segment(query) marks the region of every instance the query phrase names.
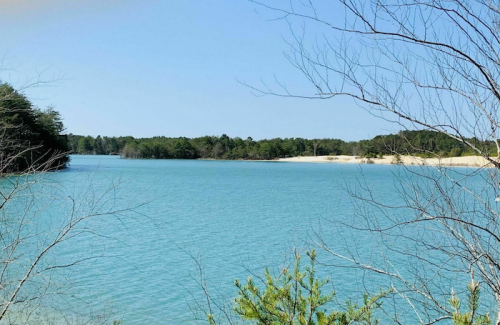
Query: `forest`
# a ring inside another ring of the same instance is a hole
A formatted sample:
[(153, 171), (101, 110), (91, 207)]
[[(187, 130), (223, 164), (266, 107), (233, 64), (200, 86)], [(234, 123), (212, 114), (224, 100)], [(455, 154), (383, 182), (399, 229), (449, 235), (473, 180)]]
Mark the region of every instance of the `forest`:
[[(149, 138), (135, 138), (131, 136), (112, 137), (69, 135), (64, 134), (65, 129), (60, 114), (52, 107), (41, 109), (35, 106), (21, 93), (8, 84), (0, 84), (1, 111), (0, 124), (4, 132), (2, 139), (3, 155), (15, 160), (1, 163), (10, 166), (8, 172), (22, 171), (28, 167), (64, 168), (69, 160), (67, 153), (94, 155), (119, 155), (123, 158), (142, 159), (214, 159), (237, 160), (264, 160), (300, 156), (346, 155), (370, 157), (374, 158), (381, 155), (406, 154), (428, 157), (436, 156), (449, 157), (473, 155), (473, 151), (461, 142), (441, 133), (426, 130), (414, 131), (402, 131), (396, 134), (380, 135), (368, 140), (354, 141), (344, 141), (340, 139), (326, 139), (280, 138), (255, 140), (250, 137), (243, 139), (238, 137), (232, 138), (224, 134), (220, 136), (206, 136), (194, 138), (160, 136)], [(493, 155), (496, 149), (495, 143), (471, 138), (469, 142)]]
[[(382, 155), (407, 154), (425, 157), (433, 157), (437, 155), (444, 157), (451, 157), (475, 154), (461, 142), (441, 133), (423, 130), (421, 131), (402, 131), (397, 134), (380, 135), (369, 140), (353, 141), (349, 142), (338, 139), (277, 138), (266, 140), (254, 140), (250, 137), (243, 139), (238, 137), (232, 138), (224, 134), (220, 136), (206, 136), (194, 138), (180, 137), (176, 138), (159, 136), (150, 138), (135, 138), (130, 136), (118, 137), (84, 136), (69, 134), (68, 139), (72, 154), (109, 155), (119, 155), (123, 158), (160, 159), (214, 159), (237, 160), (270, 160), (280, 158), (300, 156), (346, 155), (370, 157), (374, 158)], [(493, 154), (496, 149), (494, 142), (486, 142), (471, 138), (469, 141)]]
[[(65, 129), (60, 114), (52, 107), (41, 109), (36, 107), (21, 93), (8, 84), (0, 84), (0, 125), (4, 131), (2, 139), (3, 156), (10, 157), (15, 160), (1, 163), (10, 165), (8, 172), (23, 171), (29, 166), (39, 168), (64, 168), (69, 160), (67, 153), (94, 155), (119, 155), (123, 158), (142, 159), (213, 159), (236, 160), (270, 160), (280, 158), (303, 156), (348, 155), (369, 157), (373, 158), (397, 153), (428, 157), (438, 156), (449, 157), (473, 155), (475, 151), (465, 146), (463, 142), (454, 139), (442, 133), (425, 130), (414, 131), (406, 130), (396, 134), (380, 135), (368, 140), (352, 141), (344, 141), (340, 139), (326, 139), (280, 138), (255, 140), (250, 137), (244, 139), (237, 137), (232, 138), (224, 134), (220, 136), (206, 136), (194, 138), (160, 136), (149, 138), (135, 138), (131, 136), (112, 137), (69, 135), (64, 134)], [(471, 137), (468, 142), (481, 149), (494, 155), (496, 147), (493, 141), (481, 141)]]

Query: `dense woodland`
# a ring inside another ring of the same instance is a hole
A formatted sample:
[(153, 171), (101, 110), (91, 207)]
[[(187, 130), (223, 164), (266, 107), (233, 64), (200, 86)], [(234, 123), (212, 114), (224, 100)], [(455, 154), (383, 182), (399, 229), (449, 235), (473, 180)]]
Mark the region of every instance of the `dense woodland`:
[[(64, 167), (69, 159), (66, 153), (70, 152), (76, 154), (117, 155), (126, 158), (181, 159), (242, 159), (253, 160), (300, 156), (347, 155), (373, 157), (395, 154), (408, 154), (429, 157), (436, 155), (445, 157), (475, 154), (462, 143), (443, 134), (431, 131), (403, 131), (393, 135), (381, 135), (369, 140), (349, 142), (338, 139), (327, 139), (279, 138), (255, 141), (251, 138), (231, 138), (224, 134), (220, 136), (207, 136), (189, 139), (184, 137), (175, 138), (163, 137), (142, 138), (124, 137), (97, 137), (73, 135), (63, 135), (64, 129), (61, 116), (51, 106), (43, 110), (36, 107), (23, 95), (6, 83), (0, 85), (0, 126), (2, 130), (2, 156), (15, 157), (15, 163), (9, 162), (9, 172), (25, 170), (28, 166), (42, 166), (51, 159), (50, 167)], [(483, 142), (473, 138), (469, 142), (474, 143), (487, 152), (495, 153), (496, 148), (493, 142)]]
[(21, 93), (8, 84), (0, 83), (0, 173), (20, 172), (29, 169), (52, 169), (63, 168), (69, 160), (68, 153), (70, 149), (66, 135), (62, 135), (64, 128), (60, 114), (51, 107), (42, 110), (36, 107)]
[[(135, 138), (130, 136), (120, 137), (97, 137), (73, 135), (63, 135), (64, 129), (61, 116), (51, 106), (43, 110), (36, 107), (23, 95), (6, 83), (0, 85), (0, 126), (3, 131), (2, 138), (2, 156), (16, 157), (15, 162), (9, 164), (9, 172), (23, 170), (30, 166), (42, 166), (51, 159), (50, 167), (64, 167), (69, 160), (67, 153), (105, 155), (120, 155), (124, 158), (185, 159), (242, 159), (253, 160), (300, 156), (347, 155), (373, 157), (395, 154), (408, 154), (429, 157), (436, 155), (445, 157), (475, 154), (462, 143), (443, 134), (431, 131), (402, 131), (397, 134), (375, 136), (374, 139), (349, 142), (338, 139), (327, 139), (279, 138), (255, 141), (251, 138), (231, 138), (224, 134), (220, 136), (207, 136), (189, 139), (184, 137), (174, 138), (165, 137)], [(474, 143), (487, 152), (495, 153), (496, 148), (493, 142), (483, 142), (473, 138), (469, 142)]]
[[(376, 157), (381, 155), (402, 154), (409, 154), (430, 157), (437, 154), (444, 157), (449, 156), (474, 155), (474, 153), (460, 142), (442, 134), (430, 131), (403, 131), (394, 135), (383, 135), (377, 136), (370, 140), (363, 140), (355, 142), (348, 142), (338, 139), (327, 139), (279, 138), (256, 141), (252, 139), (231, 138), (226, 135), (218, 136), (207, 136), (195, 138), (178, 138), (160, 137), (146, 138), (120, 137), (82, 136), (70, 134), (69, 141), (72, 152), (78, 154), (121, 155), (122, 158), (184, 159), (225, 159), (229, 160), (240, 159), (256, 160), (298, 156), (345, 155)], [(494, 142), (488, 143), (470, 139), (493, 153), (495, 149)]]

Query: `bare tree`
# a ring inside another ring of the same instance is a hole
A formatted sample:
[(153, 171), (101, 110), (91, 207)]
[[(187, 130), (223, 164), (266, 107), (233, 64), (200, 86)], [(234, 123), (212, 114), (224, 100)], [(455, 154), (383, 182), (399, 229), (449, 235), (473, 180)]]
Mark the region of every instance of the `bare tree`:
[[(73, 301), (78, 305), (72, 305), (69, 293), (72, 275), (78, 265), (104, 257), (104, 250), (85, 246), (86, 253), (75, 250), (75, 254), (70, 256), (60, 256), (60, 252), (66, 251), (68, 246), (80, 237), (98, 238), (103, 235), (98, 231), (100, 223), (111, 217), (122, 218), (129, 214), (134, 208), (116, 200), (116, 181), (104, 188), (97, 189), (89, 182), (88, 187), (74, 196), (68, 196), (69, 190), (63, 183), (51, 181), (51, 172), (39, 169), (35, 172), (30, 171), (15, 175), (1, 175), (0, 180), (0, 239), (1, 243), (0, 260), (0, 323), (26, 324), (45, 321), (44, 316), (54, 316), (54, 307), (61, 309), (61, 322), (63, 316), (69, 319), (86, 309), (78, 307), (83, 301)], [(95, 318), (96, 324), (107, 319)], [(67, 309), (60, 306), (61, 302), (65, 302)]]
[[(101, 184), (97, 186), (89, 179), (88, 186), (78, 193), (72, 193), (64, 183), (53, 180), (54, 171), (61, 167), (58, 162), (69, 153), (65, 152), (48, 152), (40, 157), (39, 151), (42, 145), (22, 143), (8, 131), (22, 126), (0, 122), (0, 324), (26, 324), (48, 322), (40, 315), (46, 312), (49, 317), (54, 317), (54, 303), (68, 302), (69, 298), (59, 299), (68, 292), (68, 274), (78, 265), (102, 256), (102, 251), (91, 251), (63, 257), (59, 255), (60, 249), (74, 240), (86, 236), (90, 238), (102, 236), (98, 231), (100, 222), (107, 218), (118, 218), (131, 215), (141, 204), (121, 202), (117, 198), (116, 189), (120, 181), (113, 180), (105, 185)], [(62, 314), (56, 323), (71, 323), (71, 314)], [(0, 113), (8, 113), (2, 103), (10, 99), (7, 95), (0, 98)], [(91, 322), (97, 324), (109, 322), (107, 317), (96, 317)], [(20, 159), (28, 161), (28, 167), (20, 171), (17, 165)]]
[[(434, 169), (405, 167), (398, 171), (400, 202), (392, 204), (380, 197), (361, 178), (357, 184), (345, 184), (356, 200), (359, 216), (349, 229), (374, 234), (373, 241), (385, 250), (378, 259), (367, 257), (348, 247), (342, 252), (329, 246), (326, 232), (319, 230), (316, 242), (347, 266), (353, 266), (388, 278), (399, 298), (410, 306), (415, 320), (422, 324), (430, 324), (453, 317), (449, 303), (451, 274), (463, 274), (485, 287), (488, 299), (496, 302), (496, 324), (500, 324), (500, 212), (494, 200), (499, 192), (498, 171), (500, 167), (500, 84), (500, 2), (487, 0), (385, 0), (291, 1), (282, 7), (267, 2), (250, 0), (276, 20), (282, 20), (290, 26), (290, 52), (285, 56), (295, 68), (299, 69), (312, 86), (310, 91), (298, 93), (288, 89), (283, 82), (277, 82), (277, 88), (249, 86), (261, 94), (312, 99), (333, 99), (340, 96), (348, 96), (373, 115), (395, 123), (401, 128), (433, 130), (458, 140), (488, 162), (485, 166), (459, 171), (440, 166)], [(398, 324), (401, 320), (400, 315), (393, 313), (391, 318)]]

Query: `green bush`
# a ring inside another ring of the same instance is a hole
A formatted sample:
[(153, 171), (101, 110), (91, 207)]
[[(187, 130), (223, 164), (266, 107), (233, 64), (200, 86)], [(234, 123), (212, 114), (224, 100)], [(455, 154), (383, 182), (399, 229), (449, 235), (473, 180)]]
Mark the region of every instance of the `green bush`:
[(479, 283), (472, 280), (468, 285), (467, 309), (466, 313), (461, 311), (461, 303), (459, 299), (452, 290), (452, 296), (449, 301), (453, 311), (452, 315), (452, 319), (453, 325), (487, 325), (491, 324), (491, 320), (488, 313), (484, 314), (478, 314), (480, 291)]
[(463, 150), (460, 148), (453, 148), (453, 150), (452, 148), (448, 154), (449, 157), (458, 157), (462, 155)]
[(393, 158), (392, 164), (402, 164), (402, 161), (401, 156), (397, 153), (396, 153)]
[[(236, 280), (235, 285), (238, 290), (238, 295), (235, 299), (236, 304), (234, 311), (243, 319), (251, 322), (251, 324), (260, 325), (268, 324), (275, 325), (287, 324), (294, 325), (326, 325), (330, 324), (343, 325), (356, 323), (367, 324), (378, 324), (372, 313), (381, 305), (381, 299), (387, 295), (389, 291), (380, 293), (374, 296), (364, 295), (362, 304), (347, 302), (342, 311), (327, 311), (325, 307), (334, 300), (335, 292), (323, 294), (322, 289), (329, 281), (328, 279), (319, 280), (316, 276), (316, 254), (314, 250), (307, 253), (310, 264), (303, 269), (300, 264), (301, 258), (299, 254), (295, 254), (295, 262), (291, 270), (284, 268), (278, 276), (273, 277), (267, 268), (263, 280), (264, 289), (260, 289), (251, 277), (245, 285)], [(215, 318), (209, 313), (208, 320), (211, 325), (216, 325)]]

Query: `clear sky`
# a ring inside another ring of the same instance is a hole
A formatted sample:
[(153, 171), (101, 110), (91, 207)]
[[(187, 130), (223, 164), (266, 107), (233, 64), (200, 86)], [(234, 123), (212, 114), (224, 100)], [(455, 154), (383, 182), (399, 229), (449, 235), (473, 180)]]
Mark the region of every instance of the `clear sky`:
[(302, 100), (269, 96), (257, 97), (237, 80), (260, 87), (262, 80), (271, 84), (276, 77), (294, 89), (311, 89), (303, 76), (288, 63), (283, 54), (288, 48), (283, 39), (289, 35), (286, 23), (268, 21), (258, 8), (245, 0), (214, 0), (210, 1), (178, 0), (0, 0), (0, 54), (5, 56), (4, 65), (14, 69), (0, 72), (0, 79), (19, 86), (41, 74), (42, 80), (56, 80), (46, 86), (30, 89), (25, 93), (39, 106), (53, 105), (62, 113), (69, 134), (148, 137), (157, 135), (190, 137), (225, 134), (244, 138), (251, 136), (255, 139), (279, 137), (334, 138), (357, 140), (397, 131), (396, 127), (372, 116), (349, 99), (319, 100)]

